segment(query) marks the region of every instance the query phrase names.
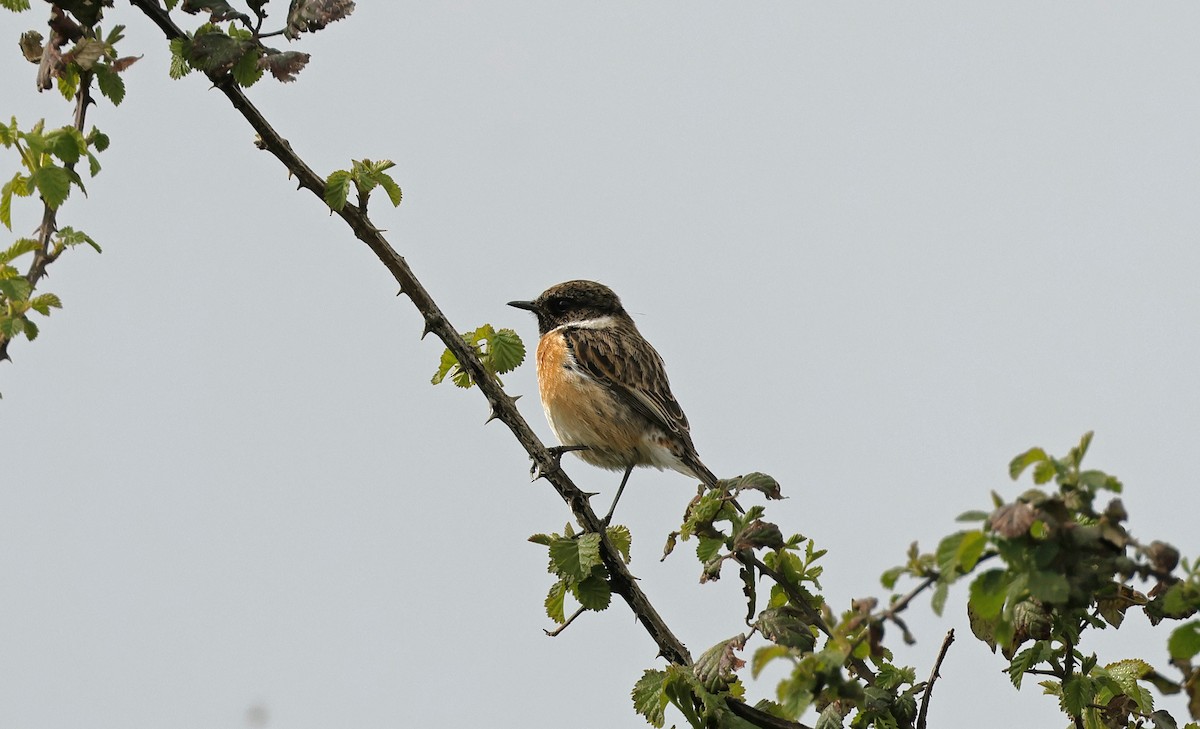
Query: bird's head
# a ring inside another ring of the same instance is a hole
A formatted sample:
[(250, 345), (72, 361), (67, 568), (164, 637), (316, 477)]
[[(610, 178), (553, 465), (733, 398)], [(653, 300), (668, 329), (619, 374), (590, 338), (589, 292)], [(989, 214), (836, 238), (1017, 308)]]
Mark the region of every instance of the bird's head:
[(532, 301), (511, 301), (507, 305), (533, 312), (537, 316), (540, 335), (566, 324), (590, 322), (603, 327), (607, 318), (612, 323), (620, 322), (633, 323), (616, 294), (605, 285), (589, 280), (572, 280), (552, 286)]

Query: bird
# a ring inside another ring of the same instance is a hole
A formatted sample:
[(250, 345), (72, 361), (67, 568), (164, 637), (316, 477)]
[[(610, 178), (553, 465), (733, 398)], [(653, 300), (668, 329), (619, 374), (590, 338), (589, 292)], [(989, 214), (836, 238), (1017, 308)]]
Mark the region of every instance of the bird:
[(507, 305), (532, 312), (537, 318), (539, 337), (536, 358), (540, 397), (546, 417), (562, 447), (558, 452), (570, 450), (587, 463), (604, 469), (625, 471), (604, 523), (608, 524), (635, 466), (671, 469), (713, 487), (718, 479), (700, 460), (692, 440), (688, 419), (671, 391), (662, 357), (642, 335), (612, 288), (591, 280), (573, 280), (553, 285), (531, 301), (510, 301)]

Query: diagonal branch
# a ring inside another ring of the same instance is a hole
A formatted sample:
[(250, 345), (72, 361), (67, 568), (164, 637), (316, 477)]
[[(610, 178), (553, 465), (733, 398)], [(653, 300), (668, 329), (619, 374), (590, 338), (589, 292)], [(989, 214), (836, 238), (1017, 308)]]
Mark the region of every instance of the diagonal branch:
[(940, 676), (940, 669), (950, 646), (955, 638), (954, 630), (950, 629), (944, 639), (927, 682), (920, 706), (917, 725), (917, 729), (926, 729), (927, 723), (927, 712), (933, 689), (934, 684)]
[[(358, 238), (367, 245), (389, 271), (424, 318), (425, 332), (435, 334), (457, 358), (462, 367), (478, 385), (490, 404), (494, 418), (504, 422), (532, 459), (539, 470), (570, 508), (584, 530), (600, 534), (602, 559), (609, 572), (612, 590), (624, 599), (658, 647), (660, 655), (676, 665), (691, 665), (692, 659), (686, 648), (670, 630), (640, 588), (608, 537), (601, 521), (590, 507), (586, 493), (576, 487), (516, 408), (515, 401), (484, 368), (473, 349), (463, 340), (405, 261), (358, 206), (348, 203), (338, 213)], [(324, 203), (324, 179), (311, 169), (292, 149), (290, 145), (269, 123), (228, 74), (209, 74), (210, 79), (257, 132), (260, 146), (279, 159), (300, 184)], [(170, 39), (183, 38), (183, 33), (156, 0), (130, 0), (131, 5), (142, 11)]]

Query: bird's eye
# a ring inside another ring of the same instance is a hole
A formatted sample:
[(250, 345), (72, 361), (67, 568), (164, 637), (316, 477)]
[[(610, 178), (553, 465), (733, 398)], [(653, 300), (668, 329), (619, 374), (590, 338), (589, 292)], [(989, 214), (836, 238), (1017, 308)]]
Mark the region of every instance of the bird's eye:
[(567, 310), (568, 302), (564, 297), (553, 297), (547, 303), (547, 309), (554, 314), (561, 314)]

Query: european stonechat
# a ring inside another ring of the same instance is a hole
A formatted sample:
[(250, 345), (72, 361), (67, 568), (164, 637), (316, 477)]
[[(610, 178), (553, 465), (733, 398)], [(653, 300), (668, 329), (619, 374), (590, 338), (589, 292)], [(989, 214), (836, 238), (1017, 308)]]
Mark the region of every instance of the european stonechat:
[(533, 312), (537, 316), (540, 337), (536, 357), (540, 396), (549, 424), (562, 445), (593, 466), (625, 472), (605, 522), (609, 521), (634, 467), (643, 466), (672, 469), (711, 486), (718, 480), (699, 459), (690, 436), (688, 420), (670, 389), (662, 358), (640, 332), (614, 292), (608, 287), (592, 281), (576, 280), (553, 285), (533, 301), (512, 301), (508, 305)]

